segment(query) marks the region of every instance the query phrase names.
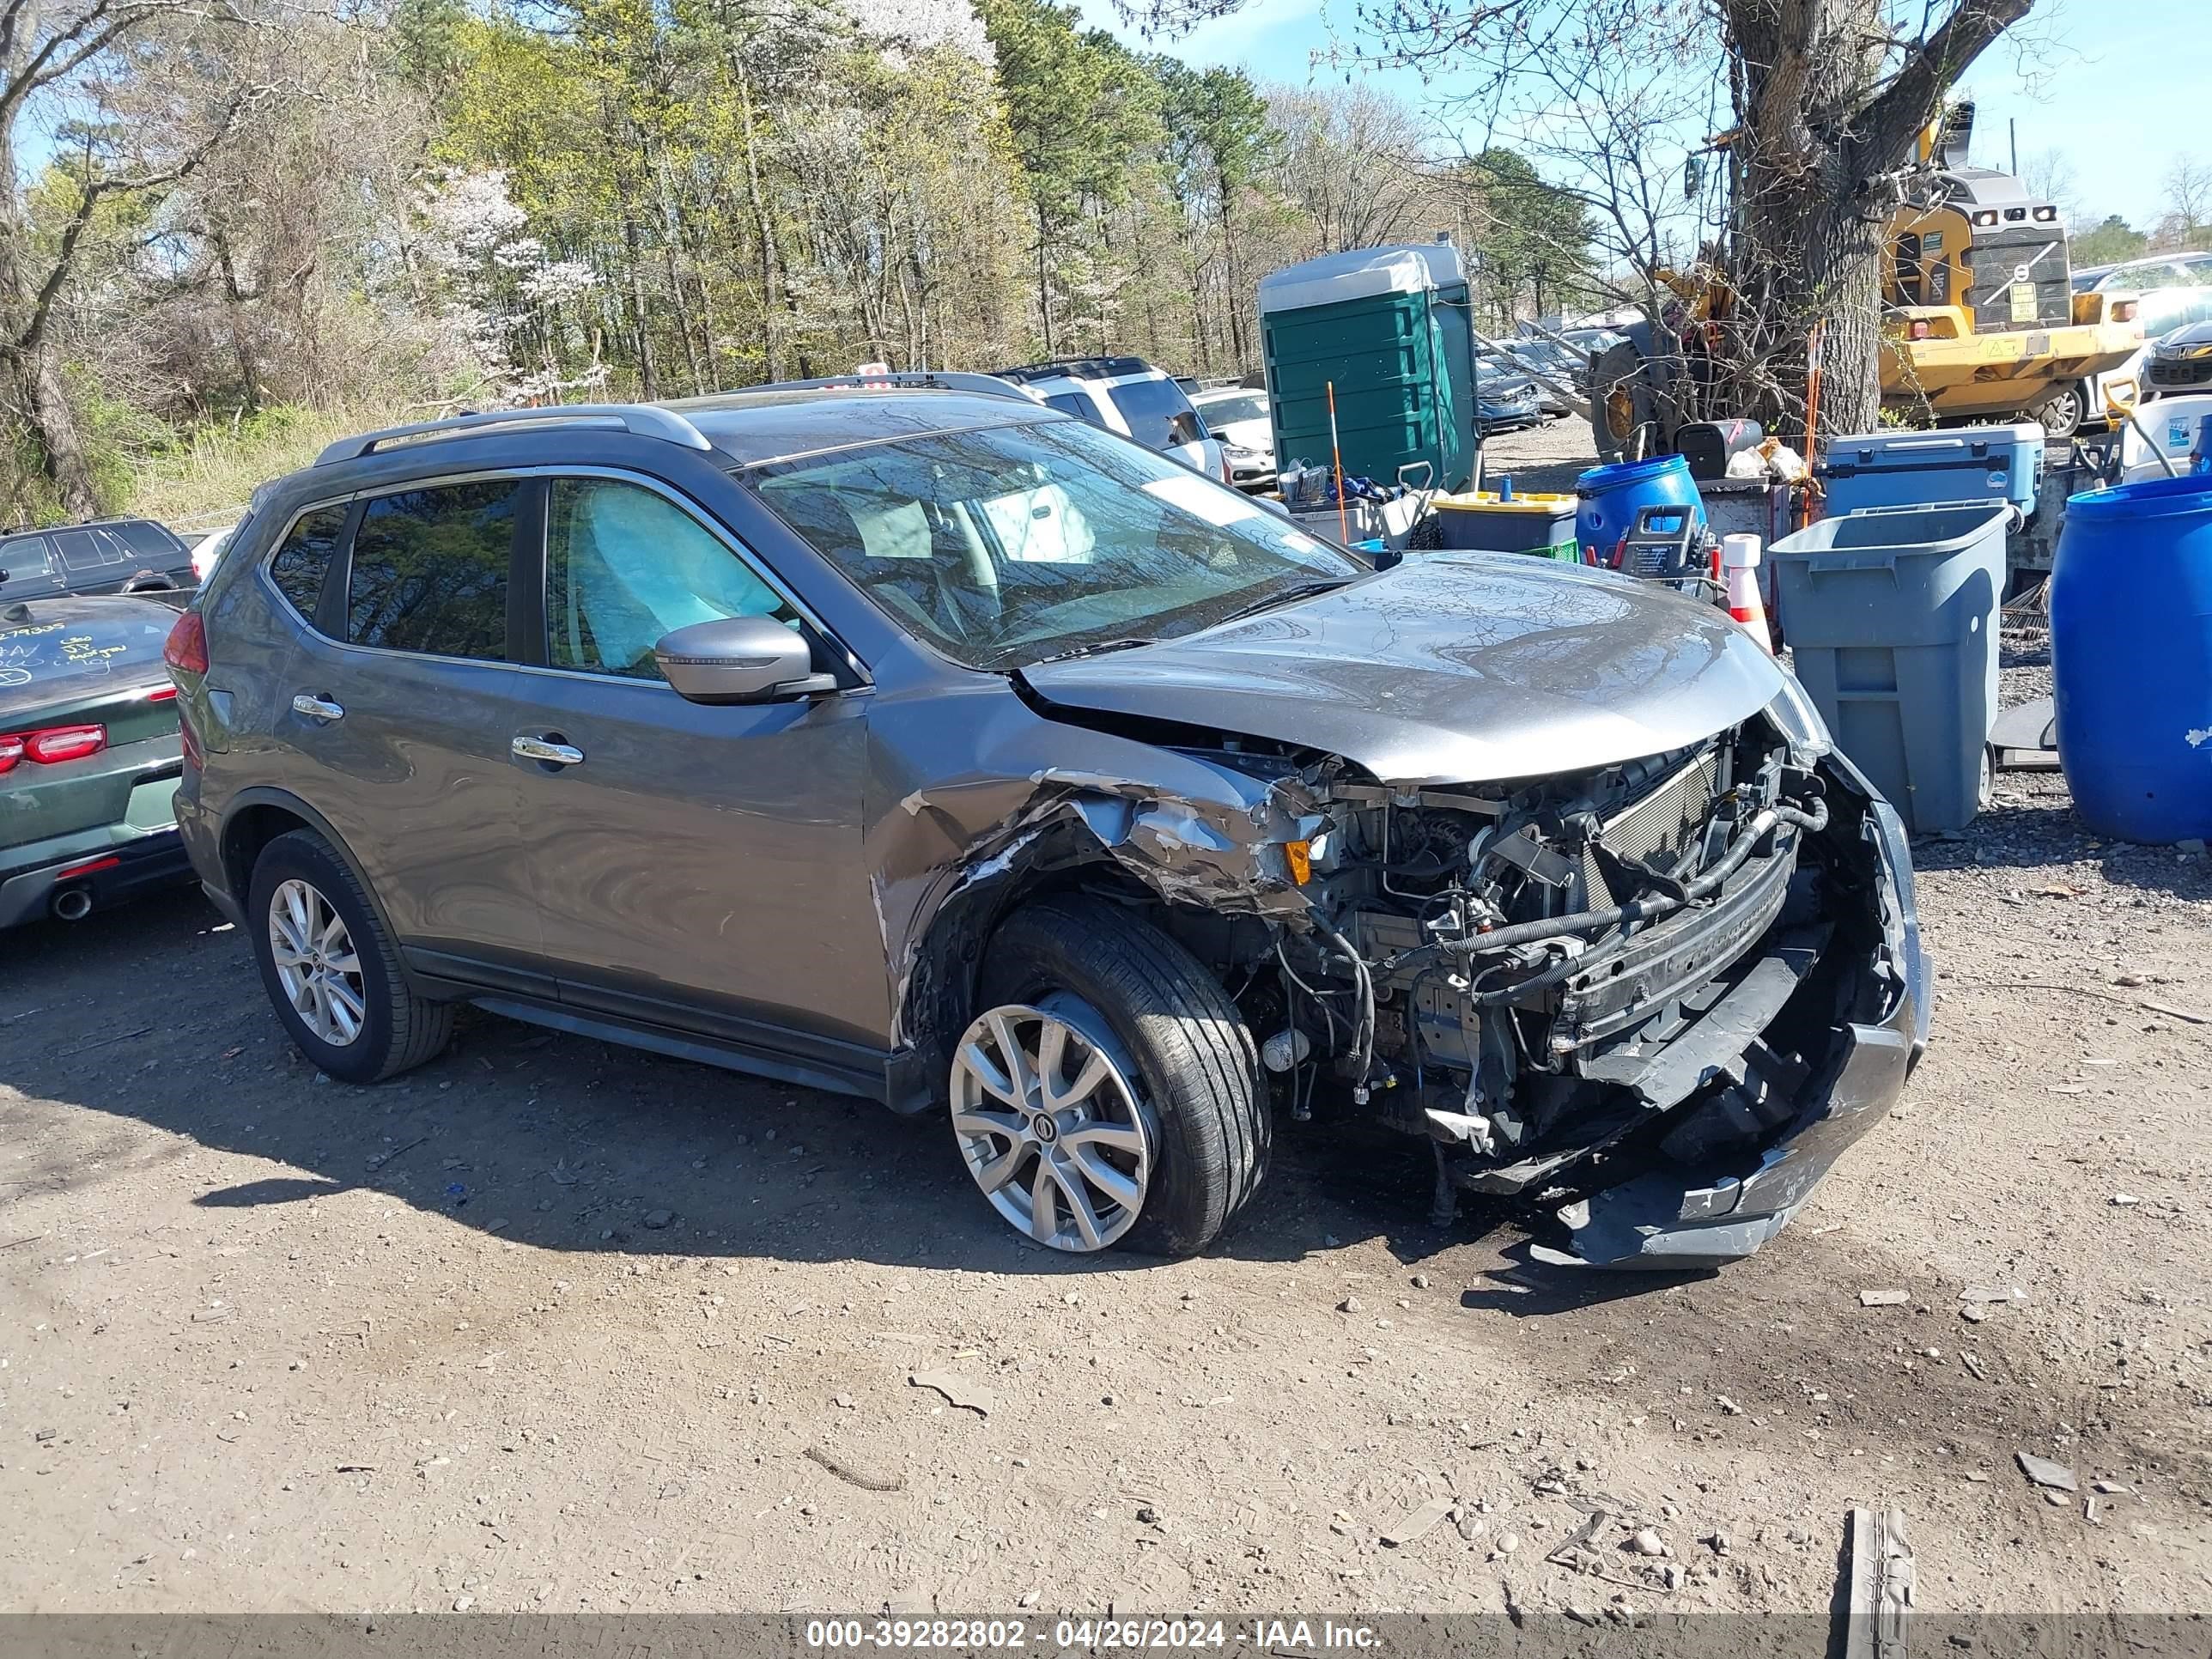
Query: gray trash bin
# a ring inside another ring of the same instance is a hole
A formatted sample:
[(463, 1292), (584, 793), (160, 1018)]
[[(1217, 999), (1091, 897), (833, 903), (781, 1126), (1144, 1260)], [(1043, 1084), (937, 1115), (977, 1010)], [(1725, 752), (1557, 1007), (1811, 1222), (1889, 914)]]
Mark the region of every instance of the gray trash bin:
[(1914, 833), (1954, 830), (1969, 823), (1982, 805), (1986, 778), (1986, 744), (1998, 708), (1998, 617), (2006, 567), (2005, 537), (2014, 511), (2004, 503), (1875, 507), (1826, 520), (1774, 543), (1768, 555), (1777, 573), (1780, 619), (1798, 675), (1843, 750), (1891, 800)]

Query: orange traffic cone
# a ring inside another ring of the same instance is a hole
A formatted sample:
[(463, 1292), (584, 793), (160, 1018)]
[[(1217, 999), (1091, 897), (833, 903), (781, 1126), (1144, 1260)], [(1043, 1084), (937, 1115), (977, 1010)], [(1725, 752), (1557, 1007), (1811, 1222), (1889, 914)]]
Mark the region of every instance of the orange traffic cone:
[(1759, 538), (1747, 534), (1729, 534), (1722, 540), (1722, 562), (1725, 574), (1727, 606), (1731, 618), (1747, 631), (1770, 655), (1774, 652), (1759, 588), (1759, 568), (1761, 550)]

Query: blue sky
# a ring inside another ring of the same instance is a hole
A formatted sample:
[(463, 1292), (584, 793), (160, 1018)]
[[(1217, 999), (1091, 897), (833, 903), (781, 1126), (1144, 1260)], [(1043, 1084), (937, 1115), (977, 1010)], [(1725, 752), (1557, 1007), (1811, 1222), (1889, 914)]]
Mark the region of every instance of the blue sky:
[[(2042, 0), (2025, 27), (2021, 46), (2002, 42), (1977, 64), (1966, 88), (1978, 104), (1974, 161), (1980, 165), (2007, 166), (2007, 122), (2016, 119), (2021, 161), (2051, 149), (2062, 152), (2072, 168), (2079, 228), (2115, 211), (2142, 228), (2161, 211), (2160, 179), (2177, 155), (2187, 152), (2212, 162), (2212, 129), (2203, 104), (2212, 90), (2203, 41), (2212, 0)], [(1300, 84), (1343, 72), (1309, 68), (1313, 54), (1352, 39), (1357, 23), (1352, 0), (1248, 0), (1234, 16), (1206, 23), (1182, 38), (1150, 43), (1195, 64), (1241, 65), (1257, 79)], [(1086, 16), (1138, 46), (1146, 44), (1115, 16), (1111, 0), (1078, 0)], [(1424, 100), (1423, 84), (1411, 71), (1364, 71), (1417, 106)]]

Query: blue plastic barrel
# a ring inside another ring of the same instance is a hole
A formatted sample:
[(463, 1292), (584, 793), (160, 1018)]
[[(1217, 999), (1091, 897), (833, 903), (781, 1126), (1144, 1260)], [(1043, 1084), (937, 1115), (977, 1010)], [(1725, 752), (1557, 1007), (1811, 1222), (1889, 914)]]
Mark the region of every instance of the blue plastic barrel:
[(2191, 837), (2212, 839), (2212, 477), (2152, 479), (2070, 497), (2055, 562), (2050, 599), (2057, 735), (2062, 765), (2082, 822), (2102, 835), (2160, 845)]
[(1640, 509), (1651, 505), (1675, 505), (1691, 510), (1701, 528), (1705, 521), (1703, 502), (1686, 459), (1677, 453), (1643, 460), (1600, 466), (1584, 471), (1577, 479), (1575, 492), (1578, 501), (1576, 520), (1577, 544), (1586, 552), (1594, 549), (1599, 562), (1608, 562), (1614, 548), (1634, 526)]

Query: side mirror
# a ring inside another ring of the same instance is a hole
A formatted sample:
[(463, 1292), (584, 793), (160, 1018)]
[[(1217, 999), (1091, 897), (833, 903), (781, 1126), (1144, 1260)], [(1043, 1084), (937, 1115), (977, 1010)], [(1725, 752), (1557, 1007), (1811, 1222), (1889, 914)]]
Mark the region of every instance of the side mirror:
[(705, 705), (757, 702), (806, 696), (836, 689), (833, 676), (813, 673), (810, 644), (799, 632), (768, 617), (739, 617), (688, 625), (665, 635), (653, 648), (657, 665), (672, 687), (685, 699)]

